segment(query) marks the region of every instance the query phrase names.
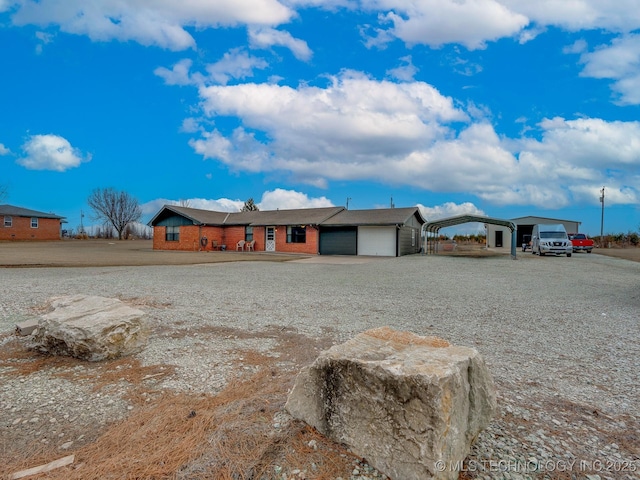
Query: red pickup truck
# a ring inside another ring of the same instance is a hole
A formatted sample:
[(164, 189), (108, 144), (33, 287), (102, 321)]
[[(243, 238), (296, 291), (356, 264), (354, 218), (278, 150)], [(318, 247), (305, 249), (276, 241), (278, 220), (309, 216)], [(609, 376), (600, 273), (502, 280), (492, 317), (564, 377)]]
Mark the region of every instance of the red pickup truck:
[(579, 233), (569, 233), (568, 236), (569, 240), (572, 242), (573, 248), (573, 252), (585, 251), (591, 254), (594, 244), (593, 240), (589, 239), (585, 234)]

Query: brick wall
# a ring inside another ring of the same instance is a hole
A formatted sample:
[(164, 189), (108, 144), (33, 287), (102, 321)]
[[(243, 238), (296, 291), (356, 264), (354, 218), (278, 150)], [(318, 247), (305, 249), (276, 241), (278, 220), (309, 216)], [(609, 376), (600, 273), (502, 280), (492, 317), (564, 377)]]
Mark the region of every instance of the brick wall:
[(306, 243), (287, 243), (287, 226), (278, 226), (276, 229), (276, 252), (308, 254), (318, 254), (318, 250), (319, 238), (317, 229), (309, 226), (306, 227)]
[[(217, 240), (219, 245), (226, 245), (227, 251), (236, 251), (236, 246), (239, 241), (245, 239), (245, 226), (213, 227), (185, 226), (180, 227), (179, 241), (166, 241), (166, 227), (162, 226), (154, 226), (153, 248), (159, 250), (183, 250), (187, 251), (212, 250), (211, 240)], [(311, 254), (318, 254), (319, 234), (318, 229), (311, 227), (306, 228), (306, 243), (287, 243), (287, 226), (277, 226), (276, 231), (276, 252)], [(266, 227), (253, 227), (253, 237), (256, 242), (254, 247), (255, 251), (264, 251)], [(201, 247), (200, 240), (203, 236), (207, 236), (207, 244), (206, 248)]]
[[(205, 250), (209, 251), (213, 250), (212, 245), (212, 240), (217, 240), (219, 246), (227, 244), (227, 249), (230, 249), (229, 243), (225, 238), (227, 235), (224, 228), (207, 226), (203, 227), (193, 225), (179, 226), (179, 241), (166, 241), (166, 227), (162, 226), (155, 226), (153, 233), (153, 249), (162, 250), (172, 250), (195, 251)], [(201, 240), (204, 236), (208, 239), (205, 247), (202, 247)], [(242, 234), (244, 237), (244, 229), (242, 229)], [(235, 242), (232, 247), (235, 248)]]
[(31, 217), (25, 217), (11, 216), (12, 222), (12, 227), (4, 227), (4, 215), (0, 215), (0, 240), (60, 240), (61, 236), (61, 219), (38, 218), (38, 228), (31, 228)]
[(200, 227), (193, 225), (187, 226), (179, 226), (179, 241), (166, 241), (166, 227), (162, 226), (155, 226), (153, 236), (153, 249), (164, 250), (172, 250), (197, 251), (201, 249), (200, 244)]
[(207, 237), (207, 246), (203, 249), (209, 251), (213, 250), (212, 245), (212, 241), (216, 240), (219, 247), (225, 245), (224, 238), (224, 229), (221, 227), (202, 227), (201, 233), (203, 237)]

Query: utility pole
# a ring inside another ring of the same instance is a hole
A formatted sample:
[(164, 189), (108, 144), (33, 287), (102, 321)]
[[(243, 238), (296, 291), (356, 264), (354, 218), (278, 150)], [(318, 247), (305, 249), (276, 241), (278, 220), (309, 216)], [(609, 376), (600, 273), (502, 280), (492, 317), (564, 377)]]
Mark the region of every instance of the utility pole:
[(351, 197), (347, 197), (346, 202), (346, 208), (348, 211), (349, 207), (349, 202), (351, 199)]
[(603, 186), (600, 192), (601, 192), (600, 201), (602, 205), (601, 216), (600, 242), (602, 248), (604, 248), (603, 226), (604, 224), (604, 208), (605, 202), (604, 204), (605, 192), (605, 187)]

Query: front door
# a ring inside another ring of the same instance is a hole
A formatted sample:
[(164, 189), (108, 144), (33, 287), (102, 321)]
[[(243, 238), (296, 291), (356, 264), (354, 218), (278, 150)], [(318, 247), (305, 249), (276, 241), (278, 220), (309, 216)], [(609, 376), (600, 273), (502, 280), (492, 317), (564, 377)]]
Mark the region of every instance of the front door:
[(275, 234), (275, 227), (266, 227), (266, 232), (265, 239), (266, 239), (265, 246), (265, 251), (269, 251), (273, 252), (276, 251)]
[(495, 233), (495, 247), (503, 247), (503, 231), (499, 230), (496, 230)]

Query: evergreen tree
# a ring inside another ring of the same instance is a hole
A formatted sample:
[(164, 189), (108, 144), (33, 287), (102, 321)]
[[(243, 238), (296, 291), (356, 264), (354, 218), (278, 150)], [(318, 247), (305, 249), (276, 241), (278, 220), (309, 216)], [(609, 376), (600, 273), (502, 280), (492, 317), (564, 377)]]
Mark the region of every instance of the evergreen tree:
[(254, 202), (253, 198), (249, 198), (249, 199), (245, 201), (244, 205), (241, 210), (242, 212), (251, 211), (258, 211), (259, 209), (255, 203)]

